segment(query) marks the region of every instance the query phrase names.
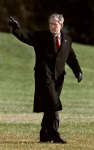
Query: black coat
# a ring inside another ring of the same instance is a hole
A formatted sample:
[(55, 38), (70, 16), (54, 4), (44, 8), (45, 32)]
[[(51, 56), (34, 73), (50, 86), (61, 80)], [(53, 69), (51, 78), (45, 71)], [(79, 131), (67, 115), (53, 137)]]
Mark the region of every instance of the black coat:
[(36, 32), (31, 35), (26, 33), (21, 29), (19, 33), (13, 32), (20, 40), (34, 47), (35, 52), (36, 56), (35, 67), (34, 66), (35, 74), (35, 87), (34, 106), (34, 112), (38, 112), (57, 111), (62, 110), (62, 105), (59, 97), (60, 95), (63, 84), (65, 72), (65, 63), (67, 63), (69, 65), (76, 77), (77, 79), (81, 71), (80, 67), (76, 58), (76, 56), (71, 46), (71, 39), (67, 36), (62, 33), (61, 34), (61, 39), (62, 43), (60, 48), (57, 53), (53, 35), (49, 32), (51, 31), (42, 31)]

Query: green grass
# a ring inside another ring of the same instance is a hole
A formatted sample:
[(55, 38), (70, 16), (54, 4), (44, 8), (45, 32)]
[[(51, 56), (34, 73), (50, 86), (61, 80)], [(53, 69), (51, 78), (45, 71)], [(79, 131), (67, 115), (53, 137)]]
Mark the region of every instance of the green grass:
[(79, 85), (71, 70), (66, 65), (66, 70), (67, 74), (65, 77), (65, 81), (64, 88), (61, 95), (61, 99), (63, 106), (63, 111), (60, 112), (60, 126), (59, 130), (63, 138), (69, 143), (65, 145), (59, 144), (46, 143), (42, 144), (39, 143), (39, 134), (42, 115), (41, 113), (37, 114), (33, 113), (33, 108), (34, 86), (34, 70), (33, 72), (34, 64), (34, 60), (35, 62), (34, 55), (35, 55), (32, 47), (26, 45), (16, 39), (13, 35), (4, 33), (0, 33), (0, 150), (51, 150), (62, 150), (60, 149), (67, 150), (94, 150), (94, 141), (93, 143), (94, 135), (94, 77), (94, 67), (93, 63), (94, 59), (94, 46), (73, 43), (73, 47), (77, 56), (83, 72), (83, 80)]
[(0, 112), (3, 113), (16, 113), (29, 112), (31, 113), (32, 111), (34, 87), (33, 69), (34, 59), (34, 53), (31, 47), (27, 46), (28, 45), (23, 44), (17, 40), (11, 35), (6, 34), (2, 33), (4, 34), (0, 34), (0, 105)]

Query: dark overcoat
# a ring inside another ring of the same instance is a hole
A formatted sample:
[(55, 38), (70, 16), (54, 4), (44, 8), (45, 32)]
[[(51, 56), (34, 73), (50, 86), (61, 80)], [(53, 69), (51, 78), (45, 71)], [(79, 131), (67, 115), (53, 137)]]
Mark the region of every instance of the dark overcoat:
[(34, 66), (35, 74), (35, 86), (34, 105), (34, 112), (38, 112), (57, 111), (62, 110), (62, 105), (60, 99), (60, 95), (63, 84), (65, 72), (65, 63), (67, 63), (72, 70), (75, 75), (76, 78), (78, 78), (80, 71), (81, 73), (81, 69), (80, 67), (73, 49), (72, 48), (71, 44), (71, 39), (66, 35), (61, 32), (61, 46), (57, 53), (55, 41), (53, 35), (49, 32), (51, 31), (40, 31), (36, 32), (31, 35), (30, 34), (25, 32), (21, 29), (18, 33), (15, 31), (12, 33), (18, 38), (25, 43), (26, 43), (34, 47), (35, 53), (35, 68)]

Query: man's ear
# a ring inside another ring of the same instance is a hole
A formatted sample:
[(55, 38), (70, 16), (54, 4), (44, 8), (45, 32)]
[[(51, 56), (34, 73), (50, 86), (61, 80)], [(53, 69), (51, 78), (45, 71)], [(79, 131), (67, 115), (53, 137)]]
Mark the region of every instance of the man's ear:
[(64, 25), (65, 24), (61, 24), (61, 31), (63, 29)]

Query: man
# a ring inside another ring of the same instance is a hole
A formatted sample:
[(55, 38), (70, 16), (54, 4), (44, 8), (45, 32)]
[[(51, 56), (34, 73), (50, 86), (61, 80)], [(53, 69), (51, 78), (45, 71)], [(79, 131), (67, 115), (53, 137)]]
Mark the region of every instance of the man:
[(66, 142), (61, 137), (58, 131), (59, 125), (59, 120), (58, 111), (62, 110), (62, 105), (60, 99), (60, 95), (62, 88), (64, 79), (65, 71), (65, 63), (67, 63), (72, 70), (74, 74), (78, 81), (79, 83), (82, 79), (82, 72), (78, 62), (75, 54), (71, 46), (71, 39), (62, 32), (64, 19), (62, 14), (52, 14), (49, 18), (49, 30), (47, 31), (38, 31), (31, 34), (30, 33), (26, 33), (21, 27), (19, 23), (11, 17), (9, 21), (10, 27), (11, 25), (12, 32), (17, 38), (25, 43), (30, 45), (34, 47), (36, 58), (34, 70), (35, 70), (35, 86), (34, 107), (34, 112), (42, 112), (44, 113), (41, 125), (40, 136), (40, 142), (49, 142), (53, 141), (55, 143), (61, 143), (65, 144)]

